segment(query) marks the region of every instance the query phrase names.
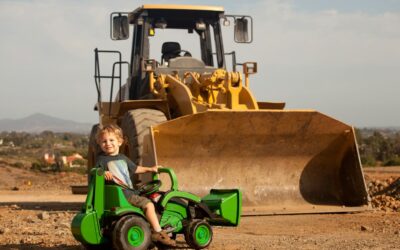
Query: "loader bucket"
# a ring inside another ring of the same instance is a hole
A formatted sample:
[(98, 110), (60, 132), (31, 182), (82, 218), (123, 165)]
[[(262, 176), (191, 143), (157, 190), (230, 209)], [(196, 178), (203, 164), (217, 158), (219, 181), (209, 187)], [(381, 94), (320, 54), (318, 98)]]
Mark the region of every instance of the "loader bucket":
[(216, 218), (212, 218), (210, 221), (210, 225), (215, 225), (236, 226), (239, 224), (240, 220), (242, 204), (241, 198), (241, 194), (240, 190), (236, 189), (226, 190), (216, 189), (212, 189), (209, 194), (201, 199), (204, 204), (216, 215)]
[(191, 192), (201, 197), (207, 194), (210, 189), (241, 189), (243, 196), (243, 215), (308, 213), (346, 212), (366, 210), (370, 208), (369, 198), (367, 193), (354, 133), (352, 127), (315, 111), (274, 110), (232, 111), (212, 110), (171, 120), (151, 128), (157, 163), (174, 169), (180, 182), (180, 190)]
[(80, 213), (75, 216), (72, 221), (71, 226), (71, 230), (74, 237), (79, 241), (86, 244), (100, 244), (104, 240), (99, 229), (100, 227), (98, 221), (97, 215), (95, 211), (93, 211), (86, 213)]

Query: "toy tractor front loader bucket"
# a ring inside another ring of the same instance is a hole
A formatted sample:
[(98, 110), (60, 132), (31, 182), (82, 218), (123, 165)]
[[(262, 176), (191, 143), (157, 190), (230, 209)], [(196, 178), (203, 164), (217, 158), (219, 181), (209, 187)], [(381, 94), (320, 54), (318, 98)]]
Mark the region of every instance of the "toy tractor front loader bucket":
[(315, 111), (268, 110), (236, 111), (213, 110), (205, 112), (189, 115), (165, 122), (151, 128), (153, 142), (158, 164), (173, 167), (180, 181), (181, 189), (191, 192), (201, 197), (207, 194), (210, 189), (240, 189), (243, 194), (243, 215), (303, 213), (343, 212), (366, 210), (369, 208), (369, 200), (362, 171), (353, 128), (350, 126)]
[(226, 190), (218, 189), (212, 189), (209, 194), (202, 198), (201, 200), (210, 210), (216, 217), (210, 219), (210, 224), (212, 225), (231, 226), (235, 226), (239, 225), (242, 207), (242, 198), (241, 191), (237, 189)]

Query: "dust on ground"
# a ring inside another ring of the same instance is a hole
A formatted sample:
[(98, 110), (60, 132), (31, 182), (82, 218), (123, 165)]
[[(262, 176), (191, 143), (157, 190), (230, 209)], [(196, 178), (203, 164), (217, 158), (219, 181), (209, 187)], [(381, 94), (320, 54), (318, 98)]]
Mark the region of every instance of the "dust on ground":
[[(224, 227), (214, 227), (214, 240), (208, 249), (360, 249), (400, 249), (400, 215), (396, 197), (399, 191), (395, 185), (400, 177), (400, 166), (399, 168), (371, 169), (365, 171), (365, 176), (373, 203), (380, 194), (380, 201), (375, 201), (375, 209), (367, 212), (338, 214), (291, 215), (242, 217), (240, 226), (236, 228)], [(85, 183), (87, 177), (73, 173), (41, 173), (0, 164), (0, 249), (33, 249), (42, 250), (59, 249), (74, 250), (83, 249), (80, 243), (74, 239), (70, 231), (70, 223), (82, 203), (67, 200), (70, 196), (70, 185)], [(17, 197), (25, 196), (39, 198), (29, 202), (19, 202)], [(187, 247), (182, 237), (178, 237), (178, 249), (183, 249)], [(17, 200), (10, 202), (4, 202), (4, 197), (13, 197)]]

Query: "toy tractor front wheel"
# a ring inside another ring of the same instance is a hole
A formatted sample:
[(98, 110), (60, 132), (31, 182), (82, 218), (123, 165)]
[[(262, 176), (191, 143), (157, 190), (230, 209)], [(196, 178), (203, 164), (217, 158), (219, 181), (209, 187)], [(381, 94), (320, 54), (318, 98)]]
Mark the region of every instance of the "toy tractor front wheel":
[(212, 241), (213, 234), (211, 226), (205, 221), (203, 220), (194, 220), (190, 222), (185, 231), (185, 239), (188, 245), (193, 248), (196, 249), (202, 249), (208, 247)]
[(143, 218), (138, 216), (132, 215), (127, 215), (118, 220), (116, 224), (112, 233), (112, 241), (114, 249), (119, 250), (143, 250), (148, 249), (151, 242), (151, 233), (149, 225)]

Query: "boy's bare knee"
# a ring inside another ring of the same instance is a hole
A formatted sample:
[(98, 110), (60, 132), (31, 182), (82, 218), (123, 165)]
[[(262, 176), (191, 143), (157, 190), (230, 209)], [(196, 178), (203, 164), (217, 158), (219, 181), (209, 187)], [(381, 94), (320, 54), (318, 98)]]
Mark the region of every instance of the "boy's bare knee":
[(155, 209), (154, 204), (152, 202), (148, 202), (145, 206), (144, 212), (150, 211), (154, 211)]

